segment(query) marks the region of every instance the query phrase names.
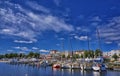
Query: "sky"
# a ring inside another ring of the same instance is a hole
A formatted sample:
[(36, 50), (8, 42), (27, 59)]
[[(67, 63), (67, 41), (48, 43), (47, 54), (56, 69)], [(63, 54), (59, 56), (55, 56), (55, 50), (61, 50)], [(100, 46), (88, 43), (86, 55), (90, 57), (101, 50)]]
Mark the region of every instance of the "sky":
[[(31, 51), (45, 53), (50, 51), (51, 50), (67, 51), (84, 50), (82, 49), (87, 50), (89, 49), (94, 50), (99, 48), (103, 51), (107, 51), (120, 49), (120, 32), (119, 34), (120, 28), (120, 0), (0, 0), (0, 53), (9, 53), (13, 52), (20, 53), (27, 53)], [(99, 39), (98, 36), (98, 35), (96, 31), (98, 30), (99, 34)], [(91, 48), (88, 48), (88, 40), (89, 42), (89, 47)]]

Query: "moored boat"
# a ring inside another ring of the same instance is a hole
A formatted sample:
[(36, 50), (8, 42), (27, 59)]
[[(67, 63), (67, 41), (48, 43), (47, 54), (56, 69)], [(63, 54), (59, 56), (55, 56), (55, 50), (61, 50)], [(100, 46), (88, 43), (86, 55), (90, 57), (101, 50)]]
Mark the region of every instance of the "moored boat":
[(102, 57), (100, 58), (96, 58), (94, 61), (94, 65), (93, 63), (92, 69), (95, 71), (105, 71), (106, 69), (106, 67), (104, 63), (103, 62), (103, 58)]
[(53, 68), (60, 68), (61, 67), (60, 64), (55, 64), (54, 63)]

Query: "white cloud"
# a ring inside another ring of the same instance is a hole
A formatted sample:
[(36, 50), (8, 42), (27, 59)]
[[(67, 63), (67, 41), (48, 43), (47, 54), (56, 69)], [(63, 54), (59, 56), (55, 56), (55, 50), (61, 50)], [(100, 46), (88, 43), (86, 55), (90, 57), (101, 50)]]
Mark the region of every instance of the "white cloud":
[(8, 33), (12, 31), (9, 29), (2, 29), (3, 32), (8, 32)]
[(99, 22), (102, 21), (100, 17), (98, 16), (96, 16), (92, 18), (91, 17), (90, 21), (94, 21), (97, 22), (95, 21)]
[(74, 38), (82, 41), (86, 41), (88, 38), (88, 36), (80, 36), (80, 37), (76, 35), (75, 37), (74, 35)]
[(22, 54), (20, 53), (24, 54), (27, 52), (24, 51), (20, 51), (17, 53)]
[(50, 51), (47, 50), (42, 49), (38, 51), (42, 52), (46, 53)]
[(15, 49), (23, 51), (28, 51), (30, 50), (26, 47), (22, 47), (18, 46), (13, 48)]
[(112, 44), (112, 42), (108, 41), (104, 42), (107, 44)]
[(13, 52), (13, 50), (6, 50), (9, 52)]
[(35, 2), (33, 2), (27, 1), (26, 4), (33, 9), (36, 10), (46, 13), (50, 13), (50, 10), (42, 6)]
[(54, 0), (54, 3), (58, 6), (60, 6), (61, 0)]
[(76, 27), (76, 31), (77, 29), (78, 31), (83, 29), (80, 27)]
[[(12, 36), (16, 36), (22, 38), (26, 40), (32, 41), (36, 40), (37, 36), (43, 33), (44, 32), (51, 30), (52, 31), (56, 32), (60, 32), (64, 31), (69, 32), (74, 31), (74, 29), (72, 25), (65, 22), (64, 19), (60, 18), (56, 16), (54, 16), (50, 14), (45, 14), (44, 12), (50, 11), (48, 9), (42, 6), (37, 4), (38, 3), (28, 3), (28, 5), (33, 5), (37, 6), (37, 10), (39, 8), (40, 11), (43, 11), (43, 13), (39, 14), (37, 14), (33, 11), (31, 11), (23, 7), (18, 4), (14, 4), (9, 2), (7, 2), (3, 4), (7, 6), (5, 7), (0, 7), (0, 22), (1, 20), (0, 25), (1, 23), (0, 28), (0, 34), (3, 34)], [(24, 41), (18, 41), (16, 42), (27, 43)], [(30, 7), (36, 10), (34, 7), (35, 6)], [(30, 41), (29, 43), (31, 43)]]
[(120, 46), (120, 43), (118, 43), (118, 46)]
[(56, 46), (60, 46), (60, 44), (56, 44)]
[(59, 40), (65, 40), (65, 38), (59, 38)]
[(25, 44), (33, 43), (33, 41), (29, 41), (19, 40), (14, 40), (15, 43), (27, 43)]
[(107, 21), (109, 22), (99, 27), (100, 33), (101, 38), (102, 38), (106, 41), (114, 42), (118, 44), (120, 41), (120, 32), (119, 34), (120, 30), (120, 16), (116, 17), (114, 17), (110, 20)]
[(40, 48), (34, 47), (31, 48), (34, 50), (38, 50)]

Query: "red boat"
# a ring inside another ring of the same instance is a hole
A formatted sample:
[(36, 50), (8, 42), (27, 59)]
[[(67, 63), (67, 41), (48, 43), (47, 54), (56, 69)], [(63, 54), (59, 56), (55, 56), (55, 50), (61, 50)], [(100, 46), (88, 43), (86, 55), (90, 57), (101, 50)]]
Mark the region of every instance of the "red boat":
[(60, 68), (60, 64), (55, 64), (54, 63), (53, 68)]

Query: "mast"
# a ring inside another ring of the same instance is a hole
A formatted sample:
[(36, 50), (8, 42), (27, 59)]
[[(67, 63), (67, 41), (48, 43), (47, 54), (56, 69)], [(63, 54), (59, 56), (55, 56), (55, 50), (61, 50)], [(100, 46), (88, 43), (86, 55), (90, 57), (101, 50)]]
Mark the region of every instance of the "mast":
[(101, 50), (100, 41), (100, 36), (98, 28), (95, 30), (97, 31), (98, 43), (98, 49)]
[(87, 40), (88, 44), (87, 42), (88, 46), (88, 51), (90, 51), (90, 45), (88, 33), (87, 34)]
[(61, 44), (61, 50), (64, 50), (64, 41), (62, 39)]
[(69, 40), (70, 42), (70, 46), (72, 53), (72, 58), (73, 56), (73, 49), (71, 40)]
[(71, 39), (69, 38), (70, 47), (72, 54), (72, 56), (70, 56), (71, 60), (72, 61), (73, 61), (73, 57), (72, 59), (73, 55), (73, 49)]
[[(90, 51), (90, 45), (88, 33), (87, 34), (87, 41), (88, 47), (88, 51)], [(90, 55), (87, 56), (90, 57)]]
[[(64, 40), (61, 40), (61, 51), (65, 52), (63, 51), (64, 49)], [(62, 60), (62, 54), (61, 56), (61, 62)]]
[[(97, 34), (98, 40), (98, 48), (101, 52), (101, 47), (100, 38), (100, 34), (98, 28), (95, 30), (97, 30)], [(101, 53), (99, 53), (99, 56), (101, 56)]]

